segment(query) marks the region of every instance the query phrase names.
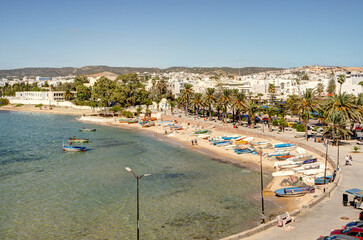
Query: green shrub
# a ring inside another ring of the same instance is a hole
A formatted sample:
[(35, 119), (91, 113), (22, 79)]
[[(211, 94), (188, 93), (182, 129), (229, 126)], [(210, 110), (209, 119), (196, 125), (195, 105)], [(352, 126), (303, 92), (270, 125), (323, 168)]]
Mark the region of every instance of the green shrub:
[(19, 107), (24, 106), (24, 104), (18, 104), (14, 107)]
[(114, 107), (110, 108), (110, 111), (117, 112), (119, 112), (123, 110), (121, 107), (122, 106), (112, 106)]
[(123, 110), (121, 113), (121, 115), (126, 117), (127, 118), (132, 118), (133, 116), (133, 114), (129, 111)]
[(296, 127), (297, 132), (305, 132), (305, 126), (302, 124), (298, 124)]
[(0, 98), (0, 106), (4, 106), (9, 104), (9, 100), (8, 99)]
[(140, 115), (143, 109), (139, 106), (138, 108), (137, 106), (136, 112), (137, 116)]
[(272, 122), (273, 127), (274, 126), (278, 126), (279, 124), (279, 120), (278, 119), (274, 119)]
[(39, 107), (39, 108), (43, 106), (43, 104), (38, 104), (36, 105), (35, 106), (35, 107)]
[(279, 120), (279, 126), (284, 127), (288, 127), (288, 125), (287, 121), (283, 118), (281, 117)]
[(296, 128), (298, 124), (297, 123), (293, 123), (292, 126), (292, 128), (296, 129)]

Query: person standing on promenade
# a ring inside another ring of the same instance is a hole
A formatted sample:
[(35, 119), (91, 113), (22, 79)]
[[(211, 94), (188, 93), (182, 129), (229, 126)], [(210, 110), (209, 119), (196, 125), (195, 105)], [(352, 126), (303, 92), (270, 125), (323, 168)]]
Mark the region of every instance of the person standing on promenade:
[(194, 141), (195, 145), (198, 145), (197, 140), (196, 138)]
[(350, 156), (346, 155), (345, 160), (346, 161), (345, 165), (349, 165), (349, 157)]
[(191, 142), (193, 146), (194, 144), (194, 142), (192, 138)]
[(352, 165), (353, 160), (351, 154), (349, 157), (349, 165)]

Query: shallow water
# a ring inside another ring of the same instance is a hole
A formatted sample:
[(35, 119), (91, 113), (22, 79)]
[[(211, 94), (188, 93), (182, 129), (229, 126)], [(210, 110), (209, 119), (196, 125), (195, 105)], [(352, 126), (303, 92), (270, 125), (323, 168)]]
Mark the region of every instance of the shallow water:
[[(138, 174), (149, 173), (153, 175), (140, 179), (140, 234), (142, 239), (218, 239), (241, 231), (257, 225), (260, 218), (260, 202), (259, 198), (260, 180), (259, 173), (216, 161), (210, 157), (186, 150), (174, 144), (163, 142), (130, 130), (80, 123), (70, 116), (0, 111), (0, 239), (136, 239), (136, 180), (124, 167), (130, 167)], [(64, 153), (61, 149), (64, 140), (73, 136), (91, 139), (91, 143), (85, 144), (91, 151), (76, 153)], [(81, 132), (77, 130), (83, 126), (97, 128), (97, 132)], [(265, 175), (264, 182), (268, 183), (270, 179)]]

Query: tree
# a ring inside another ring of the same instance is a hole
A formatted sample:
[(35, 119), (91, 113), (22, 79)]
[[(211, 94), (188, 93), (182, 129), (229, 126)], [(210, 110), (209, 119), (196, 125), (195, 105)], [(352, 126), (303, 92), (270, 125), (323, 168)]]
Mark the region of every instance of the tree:
[(245, 107), (245, 103), (246, 97), (245, 93), (242, 91), (240, 91), (236, 93), (232, 101), (232, 104), (231, 104), (236, 110), (236, 112), (237, 116), (238, 116), (240, 112), (244, 111)]
[(255, 117), (256, 115), (259, 111), (260, 110), (258, 105), (256, 104), (251, 100), (245, 103), (245, 109), (247, 110), (248, 114), (248, 120), (250, 124), (251, 122), (251, 128), (254, 128), (255, 126)]
[(187, 114), (189, 103), (193, 93), (193, 88), (192, 90), (193, 85), (188, 83), (187, 83), (184, 85), (184, 89), (181, 95), (181, 97), (182, 97), (185, 108), (185, 116), (187, 116)]
[(318, 96), (320, 99), (324, 91), (324, 87), (323, 83), (318, 83), (316, 88), (318, 95)]
[(205, 91), (205, 95), (204, 100), (207, 105), (208, 105), (209, 109), (209, 117), (211, 121), (211, 114), (212, 110), (211, 107), (214, 102), (215, 104), (216, 99), (215, 92), (215, 88), (207, 88)]
[(173, 112), (175, 105), (176, 105), (175, 100), (171, 99), (168, 99), (168, 103), (170, 107), (171, 111), (171, 114), (174, 115), (174, 112)]
[(191, 104), (194, 109), (195, 113), (196, 116), (199, 112), (200, 107), (202, 107), (203, 106), (202, 93), (195, 93)]
[(341, 91), (342, 85), (346, 80), (346, 79), (345, 75), (341, 74), (341, 76), (340, 74), (338, 78), (338, 82), (340, 85), (339, 94), (341, 94)]
[(330, 80), (329, 79), (328, 85), (326, 90), (329, 95), (333, 95), (335, 93), (336, 89), (336, 84), (334, 78), (334, 74)]
[(311, 88), (307, 88), (303, 93), (301, 100), (297, 105), (297, 108), (303, 121), (305, 128), (305, 136), (307, 141), (308, 139), (308, 126), (307, 126), (309, 121), (310, 113), (318, 109), (319, 107), (317, 99), (317, 91)]
[(329, 133), (331, 133), (333, 140), (336, 144), (337, 148), (337, 168), (339, 168), (339, 139), (343, 138), (351, 133), (350, 131), (346, 130), (346, 124), (343, 113), (338, 111), (334, 112), (328, 116), (327, 121), (327, 125), (328, 126), (324, 127), (324, 131), (323, 134), (325, 135)]
[(270, 106), (266, 106), (268, 107), (264, 109), (264, 113), (268, 115), (268, 120), (269, 132), (272, 132), (272, 117), (276, 115), (277, 115), (278, 111), (276, 107), (272, 105), (268, 105)]
[(96, 101), (98, 98), (99, 102), (100, 100), (101, 106), (107, 107), (111, 101), (113, 92), (114, 91), (116, 87), (116, 83), (113, 81), (103, 76), (102, 77), (98, 79), (94, 85), (92, 93), (92, 99), (93, 97)]
[(232, 91), (229, 89), (223, 89), (223, 90), (222, 94), (220, 98), (220, 102), (223, 106), (223, 117), (224, 115), (223, 122), (224, 120), (227, 116), (228, 105), (229, 105), (232, 99)]
[(82, 85), (84, 85), (84, 83), (89, 83), (89, 80), (87, 76), (85, 75), (79, 75), (75, 77), (74, 82), (75, 86)]

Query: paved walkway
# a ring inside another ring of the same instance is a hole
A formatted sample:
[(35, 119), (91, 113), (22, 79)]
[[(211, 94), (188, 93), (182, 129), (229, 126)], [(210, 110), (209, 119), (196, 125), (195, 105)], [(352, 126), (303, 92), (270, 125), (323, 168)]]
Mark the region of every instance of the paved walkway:
[[(252, 236), (244, 239), (248, 240), (267, 239), (271, 240), (312, 239), (316, 239), (322, 235), (330, 235), (331, 230), (340, 228), (347, 223), (354, 220), (357, 220), (360, 210), (355, 209), (352, 207), (344, 207), (342, 204), (342, 195), (347, 189), (354, 188), (358, 188), (363, 189), (363, 148), (361, 153), (351, 153), (356, 141), (352, 140), (353, 141), (344, 141), (340, 147), (340, 161), (341, 177), (336, 189), (332, 192), (330, 196), (302, 215), (297, 216), (294, 223), (290, 224), (289, 225), (295, 228), (290, 231), (284, 231), (284, 228), (274, 227)], [(291, 131), (278, 134), (280, 138), (292, 139), (306, 144), (308, 142), (303, 138), (295, 139), (296, 131)], [(329, 154), (333, 159), (337, 159), (337, 147), (329, 145), (328, 148)], [(309, 144), (320, 150), (325, 151), (325, 146), (321, 143), (317, 143), (310, 139)], [(344, 166), (345, 162), (345, 156), (348, 154), (353, 156), (353, 166)], [(273, 136), (277, 136), (277, 132), (269, 132), (266, 127), (264, 134)], [(262, 129), (247, 129), (248, 131), (262, 133)], [(346, 217), (350, 220), (343, 220), (342, 217)], [(352, 200), (352, 196), (350, 195), (348, 200)], [(199, 119), (197, 121), (205, 122), (203, 120)], [(219, 124), (213, 122), (205, 121), (210, 123)], [(299, 133), (297, 134), (301, 135), (304, 133)], [(246, 130), (246, 127), (241, 129)]]

